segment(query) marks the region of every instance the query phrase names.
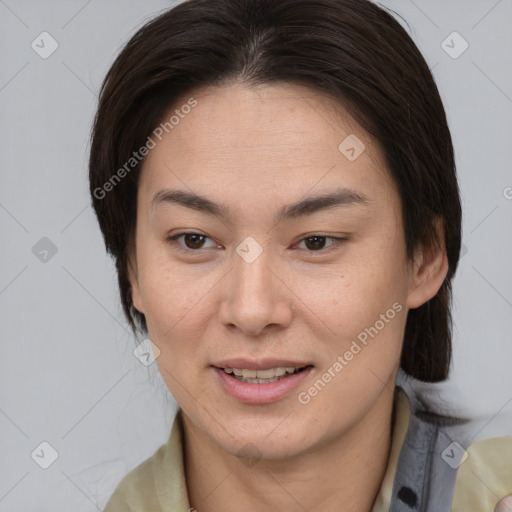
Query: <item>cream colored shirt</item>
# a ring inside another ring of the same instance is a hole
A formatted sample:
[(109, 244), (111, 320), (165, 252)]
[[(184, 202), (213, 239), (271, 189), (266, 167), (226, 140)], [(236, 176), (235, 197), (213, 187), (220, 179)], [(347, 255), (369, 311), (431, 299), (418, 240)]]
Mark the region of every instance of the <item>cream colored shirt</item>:
[[(182, 418), (178, 410), (167, 443), (162, 445), (156, 452), (125, 476), (114, 491), (107, 504), (104, 512), (193, 512), (188, 499), (183, 462)], [(458, 469), (451, 512), (494, 512), (498, 501), (502, 498), (512, 493), (512, 436), (481, 440), (467, 449), (468, 457)], [(389, 458), (385, 474), (371, 512), (387, 512), (389, 508), (399, 456), (408, 429), (411, 412), (407, 395), (399, 389), (405, 399), (398, 400)]]

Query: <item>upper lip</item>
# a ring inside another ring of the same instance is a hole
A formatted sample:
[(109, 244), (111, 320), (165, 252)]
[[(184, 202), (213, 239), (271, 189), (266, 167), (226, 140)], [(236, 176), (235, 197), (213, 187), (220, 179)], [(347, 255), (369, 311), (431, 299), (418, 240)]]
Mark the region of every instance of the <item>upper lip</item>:
[(223, 360), (212, 364), (218, 368), (230, 368), (254, 370), (261, 370), (282, 367), (292, 367), (299, 368), (308, 366), (312, 363), (280, 359), (267, 359), (251, 360), (240, 358), (233, 359)]

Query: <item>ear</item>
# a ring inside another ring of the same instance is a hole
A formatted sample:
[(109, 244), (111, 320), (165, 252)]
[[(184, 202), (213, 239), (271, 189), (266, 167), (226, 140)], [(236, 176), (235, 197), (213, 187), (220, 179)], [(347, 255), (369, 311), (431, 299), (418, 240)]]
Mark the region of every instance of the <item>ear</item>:
[(442, 285), (447, 274), (449, 266), (444, 240), (444, 224), (442, 218), (436, 217), (434, 223), (438, 238), (439, 244), (433, 242), (431, 247), (427, 247), (419, 246), (415, 252), (414, 260), (411, 270), (407, 303), (408, 308), (414, 309), (419, 307), (435, 296)]
[(128, 253), (127, 269), (128, 279), (130, 283), (132, 301), (134, 306), (140, 313), (144, 313), (138, 278), (138, 266), (136, 257), (135, 244), (131, 242)]

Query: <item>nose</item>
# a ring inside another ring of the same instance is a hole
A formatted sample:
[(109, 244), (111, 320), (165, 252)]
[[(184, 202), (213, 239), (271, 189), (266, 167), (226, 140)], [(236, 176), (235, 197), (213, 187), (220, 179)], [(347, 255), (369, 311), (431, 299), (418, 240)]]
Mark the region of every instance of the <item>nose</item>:
[(266, 335), (270, 330), (278, 330), (290, 325), (293, 315), (293, 292), (288, 288), (289, 284), (282, 270), (269, 258), (269, 252), (266, 248), (255, 260), (245, 259), (238, 254), (234, 254), (234, 267), (229, 273), (220, 310), (220, 319), (223, 325), (232, 330), (237, 329), (242, 333), (250, 337)]

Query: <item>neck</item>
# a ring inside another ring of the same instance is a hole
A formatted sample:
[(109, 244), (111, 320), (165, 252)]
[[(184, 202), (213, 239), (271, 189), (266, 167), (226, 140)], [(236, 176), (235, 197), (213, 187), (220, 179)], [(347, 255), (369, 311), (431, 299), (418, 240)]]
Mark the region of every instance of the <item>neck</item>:
[(282, 460), (259, 460), (251, 465), (242, 463), (238, 458), (222, 449), (202, 431), (196, 428), (184, 414), (183, 420), (184, 438), (185, 472), (190, 503), (198, 512), (234, 512), (242, 509), (248, 512), (268, 512), (277, 510), (319, 512), (370, 512), (385, 474), (391, 445), (393, 400), (394, 392), (386, 386), (370, 411), (348, 431), (336, 438), (325, 442), (314, 450)]

